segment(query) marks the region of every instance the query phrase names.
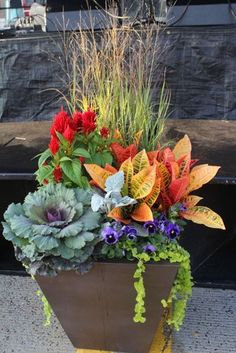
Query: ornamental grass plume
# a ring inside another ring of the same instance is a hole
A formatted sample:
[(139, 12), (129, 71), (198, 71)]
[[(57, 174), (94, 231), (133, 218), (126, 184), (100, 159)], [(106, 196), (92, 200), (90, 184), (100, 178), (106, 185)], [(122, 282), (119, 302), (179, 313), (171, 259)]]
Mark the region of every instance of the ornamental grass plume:
[(61, 54), (57, 60), (64, 73), (63, 85), (64, 89), (59, 92), (64, 99), (71, 114), (78, 110), (85, 111), (90, 108), (98, 113), (99, 119), (97, 123), (99, 128), (106, 127), (113, 131), (117, 128), (123, 137), (124, 146), (130, 145), (138, 132), (143, 131), (140, 141), (140, 147), (147, 149), (155, 149), (164, 131), (164, 122), (168, 115), (170, 95), (163, 78), (163, 68), (160, 64), (160, 58), (164, 50), (160, 48), (159, 41), (160, 29), (156, 25), (145, 27), (141, 26), (137, 29), (122, 25), (118, 27), (114, 23), (115, 17), (111, 17), (111, 28), (96, 32), (92, 29), (75, 31), (69, 34), (64, 32), (62, 39)]

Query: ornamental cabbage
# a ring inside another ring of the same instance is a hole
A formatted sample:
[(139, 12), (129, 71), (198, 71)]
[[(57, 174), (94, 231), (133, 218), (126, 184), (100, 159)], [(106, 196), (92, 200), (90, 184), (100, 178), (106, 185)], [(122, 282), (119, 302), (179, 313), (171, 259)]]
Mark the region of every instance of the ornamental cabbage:
[(61, 184), (50, 184), (40, 188), (35, 192), (27, 195), (23, 204), (16, 204), (12, 203), (4, 213), (3, 232), (4, 237), (13, 243), (17, 259), (23, 262), (28, 272), (33, 275), (37, 274), (42, 275), (55, 275), (62, 270), (72, 270), (86, 271), (90, 264), (90, 258), (94, 250), (95, 245), (101, 240), (100, 232), (101, 216), (98, 212), (93, 212), (91, 208), (91, 191), (78, 188), (73, 189), (69, 189)]

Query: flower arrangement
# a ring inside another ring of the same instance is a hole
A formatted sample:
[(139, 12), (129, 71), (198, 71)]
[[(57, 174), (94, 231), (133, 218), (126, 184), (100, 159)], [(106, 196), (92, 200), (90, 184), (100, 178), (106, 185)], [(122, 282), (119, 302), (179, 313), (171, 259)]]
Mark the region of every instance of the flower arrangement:
[(36, 176), (40, 186), (36, 192), (27, 195), (23, 204), (11, 204), (4, 215), (3, 230), (4, 237), (13, 243), (17, 259), (23, 263), (30, 274), (53, 276), (63, 270), (74, 270), (84, 273), (89, 270), (94, 261), (105, 259), (117, 259), (136, 263), (137, 267), (134, 276), (134, 285), (137, 293), (134, 311), (134, 322), (145, 323), (145, 284), (143, 278), (146, 263), (165, 261), (179, 264), (179, 269), (169, 297), (162, 300), (162, 304), (167, 310), (172, 306), (172, 314), (167, 323), (178, 330), (183, 321), (187, 300), (191, 296), (192, 282), (189, 253), (179, 245), (179, 241), (187, 219), (213, 228), (225, 229), (222, 218), (207, 207), (197, 205), (202, 199), (192, 193), (211, 180), (219, 170), (218, 166), (196, 165), (198, 161), (191, 159), (192, 146), (186, 134), (173, 148), (160, 146), (155, 150), (142, 149), (142, 130), (133, 136), (133, 143), (127, 146), (125, 139), (116, 129), (98, 128), (99, 115), (91, 110), (81, 112), (75, 111), (71, 116), (63, 109), (55, 116), (50, 130), (51, 138), (48, 149), (39, 156), (39, 166)]

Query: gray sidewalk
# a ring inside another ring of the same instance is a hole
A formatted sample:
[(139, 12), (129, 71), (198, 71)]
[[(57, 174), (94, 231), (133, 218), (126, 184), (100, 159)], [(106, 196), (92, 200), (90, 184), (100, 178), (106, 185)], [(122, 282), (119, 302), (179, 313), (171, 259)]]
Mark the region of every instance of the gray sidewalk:
[[(54, 318), (51, 326), (47, 329), (42, 325), (43, 317), (40, 301), (35, 294), (37, 289), (37, 285), (30, 277), (0, 276), (0, 353), (76, 353), (74, 349), (65, 335), (56, 318)], [(175, 334), (173, 346), (173, 353), (236, 353), (236, 291), (195, 288), (193, 293), (193, 297), (189, 305), (184, 326), (180, 332)]]

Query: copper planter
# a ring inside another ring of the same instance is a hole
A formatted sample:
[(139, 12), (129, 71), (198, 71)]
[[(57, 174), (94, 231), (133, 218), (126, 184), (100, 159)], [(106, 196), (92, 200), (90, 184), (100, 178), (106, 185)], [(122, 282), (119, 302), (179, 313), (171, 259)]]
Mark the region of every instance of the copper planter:
[(146, 317), (147, 319), (145, 324), (138, 324), (133, 322), (133, 318), (136, 293), (133, 286), (134, 281), (133, 276), (136, 266), (134, 263), (97, 262), (87, 274), (83, 275), (77, 274), (72, 271), (60, 273), (57, 277), (52, 278), (48, 277), (36, 276), (36, 280), (47, 298), (66, 333), (74, 346), (77, 348), (112, 351), (117, 352), (140, 353), (148, 353), (161, 318), (162, 312), (161, 299), (168, 298), (169, 293), (177, 272), (178, 266), (174, 264), (165, 263), (157, 264), (147, 264), (144, 276), (144, 282), (146, 290)]

